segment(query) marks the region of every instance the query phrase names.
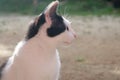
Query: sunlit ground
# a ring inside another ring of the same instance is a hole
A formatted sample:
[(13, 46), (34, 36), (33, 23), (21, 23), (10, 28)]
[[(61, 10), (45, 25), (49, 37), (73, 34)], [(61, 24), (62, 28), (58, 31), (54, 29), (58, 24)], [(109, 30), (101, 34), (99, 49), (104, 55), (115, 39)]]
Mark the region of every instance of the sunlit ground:
[[(59, 49), (61, 58), (62, 66), (61, 71), (61, 75), (60, 80), (120, 80), (120, 17), (106, 16), (97, 17), (89, 16), (85, 17), (77, 16), (73, 16), (68, 18), (72, 21), (72, 26), (75, 30), (78, 36), (78, 37), (73, 43), (70, 47), (60, 47)], [(15, 46), (24, 36), (26, 32), (29, 23), (33, 18), (34, 20), (34, 16), (27, 16), (13, 15), (5, 16), (0, 16), (0, 53), (1, 59), (0, 57), (0, 62), (3, 63), (5, 59), (9, 59), (7, 57), (11, 55), (13, 51)]]

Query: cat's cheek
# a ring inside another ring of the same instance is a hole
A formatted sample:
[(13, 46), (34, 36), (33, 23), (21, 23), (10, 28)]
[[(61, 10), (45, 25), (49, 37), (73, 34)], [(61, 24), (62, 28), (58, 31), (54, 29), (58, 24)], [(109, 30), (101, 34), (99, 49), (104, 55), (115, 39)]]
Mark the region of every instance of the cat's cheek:
[(63, 42), (66, 44), (71, 44), (74, 39), (74, 35), (70, 32), (68, 32), (66, 36), (66, 40)]

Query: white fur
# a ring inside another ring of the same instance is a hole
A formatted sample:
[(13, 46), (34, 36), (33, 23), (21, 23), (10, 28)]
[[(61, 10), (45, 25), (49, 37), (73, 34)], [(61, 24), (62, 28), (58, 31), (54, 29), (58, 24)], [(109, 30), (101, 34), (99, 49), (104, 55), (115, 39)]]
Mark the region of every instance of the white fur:
[(75, 33), (73, 29), (71, 28), (70, 23), (67, 19), (63, 18), (64, 19), (64, 23), (69, 29), (70, 30), (65, 30), (64, 32), (60, 34), (55, 37), (48, 37), (46, 32), (47, 28), (51, 25), (51, 22), (49, 16), (49, 9), (53, 6), (54, 6), (58, 5), (58, 1), (56, 1), (51, 4), (50, 5), (47, 10), (45, 15), (46, 23), (44, 23), (37, 34), (32, 38), (26, 41), (24, 40), (19, 43), (16, 47), (14, 53), (11, 58), (10, 58), (8, 63), (6, 67), (3, 72), (2, 80), (58, 80), (59, 76), (60, 66), (61, 66), (60, 61), (59, 54), (56, 48), (62, 43), (67, 43), (67, 44), (72, 42), (72, 41), (75, 37)]
[(4, 70), (4, 73), (9, 69), (14, 62), (14, 58), (16, 55), (17, 57), (20, 49), (21, 48), (22, 48), (25, 43), (24, 39), (23, 41), (20, 41), (17, 45), (13, 54), (9, 59), (7, 64)]
[(67, 30), (56, 37), (54, 38), (49, 38), (48, 35), (47, 37), (45, 32), (40, 30), (38, 34), (33, 38), (27, 41), (24, 40), (22, 41), (16, 46), (15, 51), (13, 55), (9, 60), (8, 65), (5, 69), (3, 73), (3, 77), (2, 80), (58, 80), (59, 76), (60, 66), (61, 65), (58, 50), (55, 48), (60, 44), (65, 42), (66, 43), (71, 43), (74, 38), (74, 33), (72, 29), (69, 25), (70, 25), (69, 22), (64, 19), (65, 24), (69, 27), (69, 31), (67, 31)]
[[(23, 41), (22, 41), (16, 46), (15, 51), (13, 55), (9, 60), (8, 64), (6, 65), (8, 65), (5, 69), (4, 73), (3, 74), (3, 79), (1, 80), (58, 80), (60, 67), (60, 61), (59, 54), (57, 49), (55, 49), (55, 54), (50, 52), (54, 52), (54, 51), (52, 51), (48, 49), (45, 50), (48, 50), (50, 54), (48, 54), (48, 52), (41, 49), (40, 49), (39, 53), (43, 53), (41, 54), (35, 54), (37, 53), (33, 50), (38, 50), (38, 46), (40, 45), (34, 46), (34, 49), (32, 49), (33, 45), (36, 45), (37, 40), (38, 39), (34, 39), (32, 40), (27, 42)], [(32, 42), (35, 40), (36, 42)], [(27, 53), (29, 54), (24, 54)], [(32, 50), (29, 50), (30, 49)], [(34, 52), (36, 53), (33, 53)], [(23, 62), (24, 61), (26, 62)]]

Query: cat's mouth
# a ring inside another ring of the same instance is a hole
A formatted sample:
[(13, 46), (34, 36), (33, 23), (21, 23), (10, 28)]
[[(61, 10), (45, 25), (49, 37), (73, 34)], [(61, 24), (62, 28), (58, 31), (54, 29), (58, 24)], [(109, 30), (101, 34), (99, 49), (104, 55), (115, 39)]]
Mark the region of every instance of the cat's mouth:
[(65, 41), (67, 42), (63, 42), (68, 45), (72, 43), (72, 40), (71, 42), (69, 41), (70, 42)]

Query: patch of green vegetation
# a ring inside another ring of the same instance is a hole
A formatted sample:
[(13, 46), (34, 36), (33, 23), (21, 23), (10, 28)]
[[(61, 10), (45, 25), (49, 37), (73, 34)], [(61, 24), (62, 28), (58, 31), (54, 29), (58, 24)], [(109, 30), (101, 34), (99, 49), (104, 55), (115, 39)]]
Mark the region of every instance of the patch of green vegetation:
[(74, 0), (69, 1), (71, 2), (65, 2), (67, 3), (62, 6), (62, 10), (60, 10), (64, 13), (69, 13), (73, 15), (77, 15), (75, 14), (80, 15), (84, 15), (82, 16), (91, 15), (99, 15), (97, 16), (106, 15), (120, 15), (119, 12), (115, 12), (115, 10), (112, 6), (108, 5), (107, 6), (107, 2), (103, 0), (94, 0), (96, 1), (90, 0), (81, 0), (74, 2), (72, 1)]
[[(60, 11), (59, 12), (60, 14), (77, 15), (82, 15), (84, 16), (89, 15), (99, 15), (97, 16), (102, 15), (120, 15), (119, 12), (120, 11), (115, 11), (115, 9), (111, 6), (107, 4), (106, 0), (58, 0), (62, 2), (61, 3), (59, 7)], [(38, 3), (35, 7), (33, 4), (33, 0), (0, 0), (0, 12), (9, 13), (14, 13), (29, 14), (38, 14), (44, 10), (47, 5), (52, 1), (54, 0), (38, 0)]]
[(76, 60), (76, 62), (84, 62), (85, 60), (85, 59), (81, 57), (77, 57)]

